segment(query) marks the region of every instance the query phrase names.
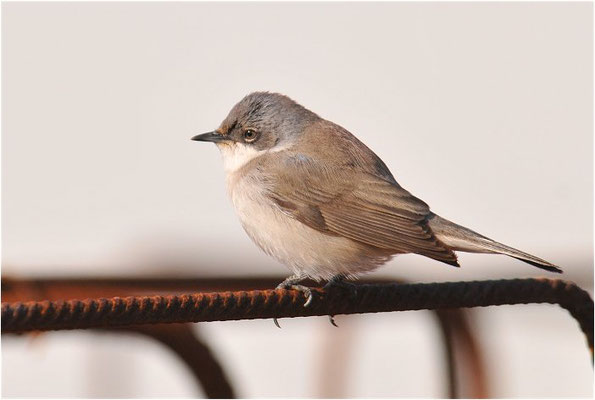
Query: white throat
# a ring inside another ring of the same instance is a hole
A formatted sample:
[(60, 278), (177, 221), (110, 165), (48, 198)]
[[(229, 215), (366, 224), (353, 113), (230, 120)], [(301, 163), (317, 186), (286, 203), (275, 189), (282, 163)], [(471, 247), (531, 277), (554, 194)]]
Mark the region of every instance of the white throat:
[(232, 174), (240, 169), (252, 160), (267, 153), (272, 153), (286, 150), (291, 147), (291, 143), (265, 150), (257, 150), (252, 146), (239, 143), (226, 144), (217, 145), (222, 155), (224, 167), (226, 174)]
[(238, 143), (234, 143), (230, 144), (223, 144), (218, 146), (223, 158), (224, 169), (227, 174), (232, 174), (241, 168), (255, 158), (267, 152), (267, 150), (258, 150), (251, 146)]

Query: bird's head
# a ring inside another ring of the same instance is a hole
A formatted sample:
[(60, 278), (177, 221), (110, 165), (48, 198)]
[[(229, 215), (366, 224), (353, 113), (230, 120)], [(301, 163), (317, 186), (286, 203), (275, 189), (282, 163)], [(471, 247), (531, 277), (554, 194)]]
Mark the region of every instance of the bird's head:
[(236, 170), (251, 160), (270, 151), (281, 151), (289, 148), (298, 141), (307, 126), (317, 120), (318, 116), (300, 105), (288, 97), (277, 93), (261, 92), (255, 92), (246, 96), (232, 108), (228, 115), (216, 130), (195, 136), (191, 139), (197, 141), (214, 142), (222, 152), (226, 169)]

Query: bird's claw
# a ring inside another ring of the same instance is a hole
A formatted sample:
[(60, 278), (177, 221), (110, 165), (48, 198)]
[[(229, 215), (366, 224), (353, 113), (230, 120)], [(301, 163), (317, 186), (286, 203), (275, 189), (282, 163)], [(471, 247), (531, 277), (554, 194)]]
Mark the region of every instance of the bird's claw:
[[(313, 299), (312, 291), (308, 286), (294, 284), (283, 282), (277, 285), (276, 289), (282, 289), (286, 290), (290, 289), (299, 291), (299, 292), (303, 293), (306, 298), (306, 300), (303, 305), (304, 307), (308, 307), (311, 303)], [(281, 328), (277, 318), (273, 318), (275, 325), (279, 328)]]
[(278, 289), (289, 289), (296, 290), (302, 293), (303, 293), (306, 298), (306, 300), (303, 306), (306, 307), (312, 302), (313, 298), (312, 290), (308, 287), (303, 285), (287, 284), (281, 283), (275, 288)]
[[(358, 286), (356, 284), (346, 281), (344, 277), (340, 276), (335, 276), (327, 282), (324, 286), (325, 291), (329, 291), (335, 288), (340, 288), (348, 291), (352, 299), (353, 300), (357, 299)], [(329, 321), (333, 326), (338, 327), (334, 319), (334, 315), (329, 315)]]
[[(304, 294), (306, 300), (302, 306), (307, 307), (313, 302), (313, 294), (311, 288), (306, 286), (297, 284), (300, 278), (299, 276), (294, 276), (287, 279), (283, 282), (277, 285), (276, 289), (282, 289), (287, 290), (289, 289), (296, 290)], [(346, 281), (342, 276), (338, 276), (329, 280), (328, 282), (324, 287), (325, 290), (329, 290), (335, 287), (337, 287), (348, 290), (353, 298), (357, 298), (357, 285)], [(329, 321), (333, 326), (338, 327), (334, 319), (334, 315), (329, 315)], [(275, 325), (279, 328), (281, 328), (277, 318), (273, 318)]]
[(338, 328), (339, 327), (336, 323), (334, 319), (334, 316), (332, 315), (327, 316), (329, 317), (329, 321), (331, 324), (332, 325)]
[(306, 297), (306, 301), (303, 306), (306, 307), (312, 302), (313, 298), (312, 292), (310, 288), (303, 286), (300, 287), (303, 289), (301, 289)]

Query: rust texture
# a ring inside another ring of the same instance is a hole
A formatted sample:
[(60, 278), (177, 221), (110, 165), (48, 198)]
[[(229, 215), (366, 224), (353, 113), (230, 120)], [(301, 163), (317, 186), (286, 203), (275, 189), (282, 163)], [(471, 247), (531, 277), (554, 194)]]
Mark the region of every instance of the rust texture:
[(590, 348), (593, 349), (593, 302), (588, 293), (572, 283), (561, 280), (541, 279), (514, 279), (504, 280), (408, 284), (371, 284), (359, 285), (356, 294), (348, 293), (341, 289), (313, 289), (314, 301), (307, 307), (303, 306), (305, 300), (301, 293), (291, 290), (262, 290), (187, 294), (185, 295), (120, 297), (77, 300), (2, 303), (2, 332), (19, 332), (37, 330), (81, 329), (158, 323), (191, 322), (294, 317), (431, 309), (474, 307), (513, 304), (544, 303), (558, 304), (569, 311), (576, 320), (587, 337)]
[[(2, 299), (7, 302), (17, 302), (95, 297), (106, 297), (151, 294), (180, 294), (190, 292), (249, 290), (274, 287), (284, 277), (258, 277), (250, 276), (221, 278), (217, 277), (187, 278), (162, 277), (112, 277), (108, 278), (86, 277), (19, 279), (2, 277)], [(434, 310), (445, 348), (444, 352), (447, 377), (447, 392), (451, 398), (459, 398), (461, 393), (467, 393), (469, 398), (487, 398), (487, 377), (482, 372), (484, 362), (479, 347), (469, 346), (469, 342), (475, 343), (474, 335), (470, 326), (469, 316), (462, 308), (448, 310)], [(180, 346), (168, 336), (169, 327), (173, 329), (170, 335), (175, 336), (179, 329), (174, 327), (184, 326), (189, 330), (189, 324), (155, 324), (125, 327), (105, 328), (112, 332), (129, 331), (143, 333), (155, 339), (175, 352), (193, 372), (198, 383), (209, 397), (214, 398), (220, 397), (233, 398), (233, 391), (221, 365), (213, 367), (217, 362), (203, 342), (206, 353), (192, 352), (191, 356), (185, 349), (189, 347), (188, 342)], [(397, 283), (393, 280), (375, 278), (361, 280), (360, 283)], [(457, 379), (457, 369), (468, 371), (467, 379)], [(213, 375), (205, 374), (205, 370), (220, 372)], [(181, 341), (192, 341), (187, 334)], [(205, 355), (212, 360), (207, 363), (203, 362)], [(466, 339), (462, 341), (456, 339), (459, 335)], [(460, 353), (467, 357), (454, 357)], [(160, 337), (155, 337), (158, 331)]]

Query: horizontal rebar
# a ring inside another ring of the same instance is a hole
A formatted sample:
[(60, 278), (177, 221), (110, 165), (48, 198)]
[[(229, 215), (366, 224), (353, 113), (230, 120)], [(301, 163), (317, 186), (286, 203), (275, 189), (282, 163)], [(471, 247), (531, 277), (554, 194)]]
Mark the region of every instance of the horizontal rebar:
[(342, 288), (313, 289), (314, 299), (308, 307), (303, 306), (305, 299), (300, 292), (292, 290), (263, 290), (205, 293), (163, 296), (139, 296), (57, 301), (41, 301), (2, 303), (2, 333), (9, 333), (39, 330), (83, 329), (97, 327), (111, 327), (143, 324), (191, 322), (294, 317), (451, 308), (538, 303), (558, 304), (569, 311), (578, 322), (586, 336), (591, 350), (593, 346), (593, 302), (589, 294), (571, 282), (548, 279), (515, 279), (505, 280), (406, 284), (370, 284), (358, 285), (356, 293), (351, 293)]

